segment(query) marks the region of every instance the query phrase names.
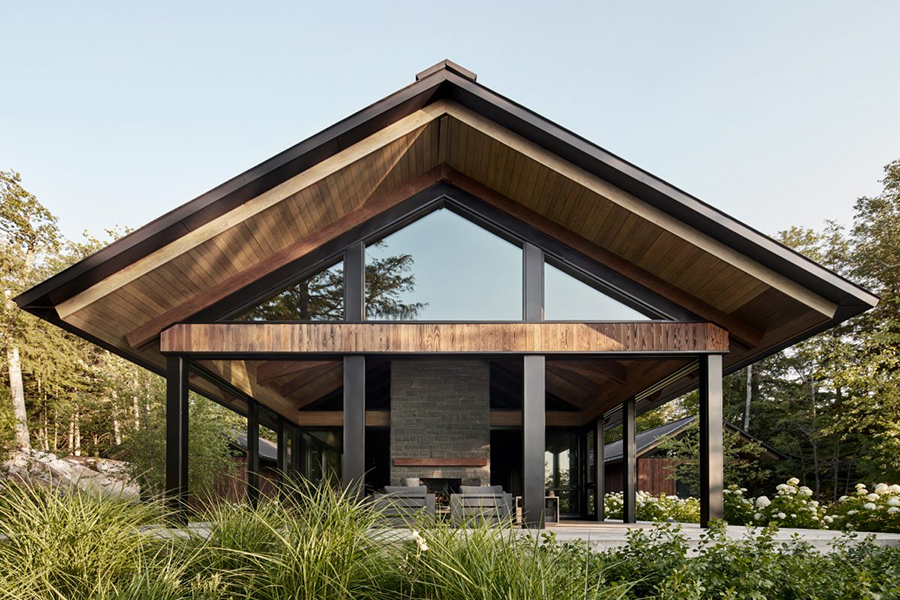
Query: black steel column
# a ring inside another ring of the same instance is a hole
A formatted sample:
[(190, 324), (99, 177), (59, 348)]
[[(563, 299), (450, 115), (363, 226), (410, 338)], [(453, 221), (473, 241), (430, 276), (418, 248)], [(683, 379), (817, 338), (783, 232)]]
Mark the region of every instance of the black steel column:
[(357, 485), (361, 487), (364, 483), (365, 461), (365, 357), (361, 355), (344, 356), (343, 369), (343, 388), (344, 392), (343, 405), (343, 448), (342, 479), (345, 486)]
[(365, 245), (360, 242), (345, 250), (343, 267), (344, 279), (344, 301), (345, 321), (350, 322), (360, 322), (364, 321), (365, 301)]
[(604, 421), (601, 417), (596, 423), (594, 441), (595, 439), (595, 467), (594, 478), (596, 486), (595, 497), (595, 516), (597, 521), (603, 521), (605, 518), (605, 425)]
[(303, 456), (303, 437), (301, 429), (294, 425), (291, 429), (291, 444), (290, 465), (291, 477), (296, 481), (300, 481), (303, 474), (301, 466), (301, 460)]
[(524, 320), (530, 322), (541, 322), (544, 317), (544, 260), (543, 253), (538, 247), (526, 242), (523, 247), (524, 275), (524, 301), (525, 311)]
[(288, 470), (289, 468), (289, 437), (290, 425), (283, 417), (279, 416), (277, 421), (276, 444), (277, 466), (282, 492), (286, 489), (287, 480), (289, 476)]
[(636, 419), (635, 398), (630, 398), (624, 402), (622, 407), (623, 417), (623, 435), (622, 439), (623, 445), (623, 523), (636, 523), (637, 464), (635, 439), (636, 431)]
[(247, 433), (247, 494), (248, 500), (252, 506), (257, 506), (259, 499), (259, 406), (257, 402), (249, 399), (248, 404)]
[(188, 518), (188, 448), (189, 444), (188, 427), (189, 405), (189, 371), (187, 359), (183, 356), (167, 356), (166, 442), (166, 496), (179, 521), (186, 523)]
[(527, 527), (543, 527), (545, 500), (545, 483), (544, 462), (546, 429), (545, 422), (545, 356), (530, 355), (524, 357), (523, 379), (523, 520)]
[(723, 494), (724, 484), (723, 461), (723, 406), (722, 355), (707, 355), (700, 358), (700, 384), (699, 388), (700, 404), (700, 494), (701, 508), (700, 523), (702, 527), (707, 527), (711, 519), (723, 519)]

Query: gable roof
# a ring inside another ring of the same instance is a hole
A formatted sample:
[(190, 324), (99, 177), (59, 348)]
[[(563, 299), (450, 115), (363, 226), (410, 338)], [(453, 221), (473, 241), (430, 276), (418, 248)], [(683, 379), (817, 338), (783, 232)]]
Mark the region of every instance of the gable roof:
[[(665, 438), (679, 435), (696, 421), (697, 416), (689, 416), (640, 433), (635, 436), (636, 455), (638, 458), (653, 451)], [(726, 421), (724, 426), (741, 435), (745, 440), (756, 443), (763, 447), (773, 460), (787, 458), (787, 456), (770, 445), (754, 437), (744, 430)], [(623, 446), (622, 439), (605, 445), (604, 450), (604, 463), (614, 463), (623, 460)]]
[[(397, 207), (403, 200), (420, 193), (468, 195), (557, 241), (561, 251), (604, 266), (704, 320), (727, 328), (735, 342), (724, 366), (730, 372), (874, 306), (877, 297), (684, 192), (476, 82), (476, 75), (446, 60), (419, 74), (415, 82), (166, 214), (15, 298), (20, 307), (159, 373), (163, 364), (159, 350), (148, 344), (169, 324), (201, 316), (207, 318), (239, 290), (328, 257), (327, 245), (366, 228), (368, 220)], [(639, 411), (691, 384), (683, 377), (647, 396)], [(227, 381), (250, 393), (253, 375), (247, 368)], [(223, 375), (220, 367), (208, 363), (205, 368)], [(215, 385), (202, 391), (216, 394)]]

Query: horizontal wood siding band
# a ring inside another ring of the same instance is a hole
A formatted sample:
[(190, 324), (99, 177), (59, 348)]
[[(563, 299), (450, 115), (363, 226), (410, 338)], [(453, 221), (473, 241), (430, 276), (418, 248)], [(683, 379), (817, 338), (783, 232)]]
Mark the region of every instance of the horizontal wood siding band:
[(513, 353), (648, 353), (727, 352), (729, 344), (727, 331), (709, 323), (644, 322), (596, 323), (522, 323), (308, 323), (284, 324), (251, 323), (177, 324), (162, 333), (160, 345), (161, 352), (221, 354), (241, 354), (294, 353), (325, 354), (374, 353), (401, 354), (471, 353), (484, 354)]
[[(294, 413), (297, 415), (296, 422), (301, 427), (343, 427), (343, 411), (301, 411)], [(390, 424), (390, 411), (384, 410), (372, 410), (365, 413), (365, 424), (369, 427), (388, 427)]]
[(485, 458), (441, 458), (424, 457), (420, 458), (393, 458), (393, 466), (418, 467), (484, 467), (488, 465), (488, 460)]
[[(343, 423), (343, 411), (311, 411), (301, 410), (293, 413), (296, 417), (295, 422), (299, 425), (305, 427), (341, 427)], [(547, 411), (547, 426), (579, 426), (587, 422), (588, 418), (584, 412), (560, 411)], [(490, 412), (490, 427), (511, 427), (522, 426), (522, 416), (521, 411), (509, 410), (500, 410)], [(366, 414), (366, 427), (390, 427), (390, 410), (368, 410)]]

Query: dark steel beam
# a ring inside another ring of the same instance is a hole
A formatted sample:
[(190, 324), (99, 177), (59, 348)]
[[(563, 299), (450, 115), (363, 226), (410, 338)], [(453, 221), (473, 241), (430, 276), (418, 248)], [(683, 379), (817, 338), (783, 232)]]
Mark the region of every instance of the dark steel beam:
[(700, 408), (699, 420), (700, 426), (700, 495), (701, 507), (700, 524), (706, 528), (711, 520), (723, 518), (723, 494), (724, 484), (723, 461), (723, 404), (722, 355), (708, 355), (700, 358), (700, 382), (699, 386)]
[(344, 285), (344, 317), (346, 321), (355, 323), (362, 322), (365, 316), (365, 245), (361, 242), (357, 242), (346, 249), (344, 253), (343, 269)]
[(250, 400), (248, 404), (247, 433), (247, 494), (248, 500), (252, 506), (257, 506), (259, 499), (259, 426), (260, 407), (257, 401)]
[(188, 430), (189, 402), (189, 368), (187, 359), (180, 355), (167, 356), (166, 445), (166, 495), (177, 520), (187, 524), (189, 495), (188, 484), (188, 449), (189, 445)]
[(635, 436), (636, 432), (636, 422), (635, 399), (631, 398), (623, 402), (623, 439), (623, 523), (636, 523), (637, 465)]
[(365, 466), (365, 357), (361, 355), (350, 355), (344, 357), (343, 388), (344, 392), (343, 411), (343, 446), (342, 479), (345, 486), (362, 486), (364, 482)]
[(545, 498), (545, 484), (544, 461), (546, 428), (545, 419), (545, 357), (538, 355), (523, 356), (523, 522), (526, 527), (543, 527)]
[(595, 467), (594, 478), (596, 486), (595, 499), (595, 517), (597, 521), (605, 521), (605, 424), (603, 418), (596, 420), (595, 433), (595, 446), (594, 450), (595, 458)]

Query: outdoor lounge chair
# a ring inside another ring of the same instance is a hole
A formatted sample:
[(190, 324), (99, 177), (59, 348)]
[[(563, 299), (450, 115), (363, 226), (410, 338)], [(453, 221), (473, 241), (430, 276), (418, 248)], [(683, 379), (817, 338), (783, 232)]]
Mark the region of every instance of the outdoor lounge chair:
[(375, 493), (373, 499), (375, 506), (381, 513), (385, 520), (392, 526), (403, 526), (424, 518), (435, 518), (435, 495), (427, 493), (427, 488), (423, 486), (385, 486), (385, 493)]
[(451, 522), (456, 526), (472, 521), (498, 523), (511, 519), (514, 512), (513, 496), (503, 491), (502, 486), (497, 486), (460, 486), (460, 494), (451, 494), (450, 503)]

